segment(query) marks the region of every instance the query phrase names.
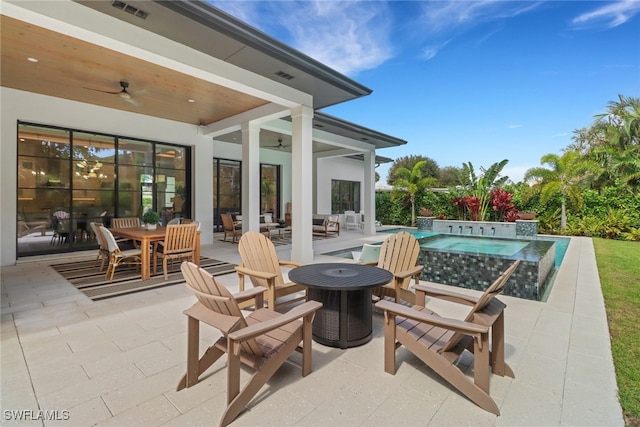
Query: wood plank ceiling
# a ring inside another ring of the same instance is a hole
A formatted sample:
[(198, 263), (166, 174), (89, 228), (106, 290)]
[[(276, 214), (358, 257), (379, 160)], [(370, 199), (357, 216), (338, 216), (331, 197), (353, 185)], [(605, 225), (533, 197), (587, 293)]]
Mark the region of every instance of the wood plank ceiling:
[[(1, 74), (0, 79), (2, 86), (122, 110), (198, 125), (211, 123), (266, 104), (264, 100), (233, 90), (99, 46), (2, 15), (0, 22), (1, 34)], [(127, 81), (132, 99), (126, 99), (117, 94), (110, 94), (99, 91), (120, 92), (120, 81)], [(38, 62), (32, 62), (27, 58), (35, 58)]]

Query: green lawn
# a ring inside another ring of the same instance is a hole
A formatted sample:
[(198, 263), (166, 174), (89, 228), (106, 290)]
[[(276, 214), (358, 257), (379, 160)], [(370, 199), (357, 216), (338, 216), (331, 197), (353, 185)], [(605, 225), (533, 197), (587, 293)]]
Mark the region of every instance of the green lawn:
[(619, 392), (620, 402), (624, 412), (626, 424), (630, 426), (640, 426), (640, 267), (640, 243), (600, 239), (593, 238), (595, 253), (605, 302), (611, 338), (612, 350)]

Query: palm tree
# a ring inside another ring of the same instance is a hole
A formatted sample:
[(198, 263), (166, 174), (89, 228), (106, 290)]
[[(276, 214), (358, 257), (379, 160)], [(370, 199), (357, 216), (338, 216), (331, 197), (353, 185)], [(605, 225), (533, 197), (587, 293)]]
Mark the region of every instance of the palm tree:
[(561, 230), (566, 229), (567, 220), (566, 213), (567, 204), (579, 209), (583, 202), (582, 189), (590, 177), (597, 172), (599, 168), (597, 164), (582, 157), (578, 151), (567, 151), (561, 156), (554, 154), (546, 154), (541, 159), (541, 165), (549, 165), (549, 169), (541, 167), (529, 169), (524, 176), (525, 181), (537, 180), (535, 187), (540, 191), (540, 203), (545, 204), (556, 197), (561, 199)]
[(426, 189), (437, 184), (437, 179), (432, 177), (424, 177), (421, 170), (426, 161), (419, 161), (413, 166), (412, 171), (404, 167), (397, 168), (395, 171), (395, 176), (400, 178), (395, 179), (393, 183), (394, 188), (394, 192), (396, 195), (401, 194), (407, 196), (411, 204), (411, 225), (415, 226), (416, 220), (415, 205), (416, 197)]

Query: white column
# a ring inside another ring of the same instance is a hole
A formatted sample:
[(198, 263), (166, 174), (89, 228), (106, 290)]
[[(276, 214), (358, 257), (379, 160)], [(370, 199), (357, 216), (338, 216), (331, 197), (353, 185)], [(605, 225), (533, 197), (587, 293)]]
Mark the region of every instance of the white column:
[(363, 199), (363, 208), (365, 213), (364, 234), (367, 235), (372, 235), (376, 234), (375, 223), (375, 151), (366, 151), (364, 154), (364, 188), (362, 193)]
[(313, 176), (314, 172), (312, 146), (312, 128), (313, 108), (302, 105), (291, 109), (292, 125), (292, 237), (291, 261), (303, 263), (309, 263), (313, 261), (312, 231), (313, 183)]
[(250, 230), (259, 231), (260, 199), (260, 154), (259, 137), (260, 129), (259, 125), (250, 122), (246, 122), (241, 124), (242, 142), (242, 220), (243, 233)]

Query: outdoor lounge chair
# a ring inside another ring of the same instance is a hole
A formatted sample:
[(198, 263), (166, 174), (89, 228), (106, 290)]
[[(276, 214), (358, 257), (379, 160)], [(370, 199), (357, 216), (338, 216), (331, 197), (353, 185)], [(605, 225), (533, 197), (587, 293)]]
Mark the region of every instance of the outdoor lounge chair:
[[(495, 298), (502, 290), (511, 275), (519, 265), (521, 260), (517, 260), (498, 277), (480, 297), (473, 297), (419, 285), (415, 285), (417, 306), (409, 307), (386, 300), (379, 301), (376, 306), (384, 311), (384, 332), (385, 336), (384, 351), (384, 359), (385, 373), (396, 374), (396, 349), (403, 345), (450, 384), (483, 409), (496, 415), (500, 414), (498, 407), (489, 394), (489, 369), (496, 375), (514, 377), (513, 371), (504, 361), (504, 309), (506, 305)], [(471, 306), (471, 310), (464, 320), (445, 318), (425, 307), (427, 296)], [(466, 349), (474, 354), (474, 382), (470, 380), (455, 362)], [(489, 335), (491, 335), (491, 346), (489, 346)]]
[(223, 225), (223, 229), (224, 233), (223, 241), (226, 241), (228, 232), (232, 237), (232, 242), (236, 243), (238, 237), (242, 235), (242, 226), (239, 222), (234, 221), (231, 214), (220, 214)]
[[(257, 309), (245, 318), (237, 303), (254, 298), (256, 307), (261, 307), (265, 288), (258, 287), (233, 295), (207, 272), (192, 263), (184, 262), (181, 268), (188, 289), (196, 295), (198, 302), (184, 312), (188, 318), (187, 371), (178, 384), (177, 391), (197, 384), (199, 376), (226, 353), (227, 357), (227, 406), (220, 420), (220, 425), (225, 426), (232, 422), (271, 377), (295, 350), (302, 352), (302, 376), (308, 375), (312, 369), (312, 323), (315, 313), (323, 304), (316, 301), (309, 301), (283, 314), (263, 308)], [(220, 330), (222, 336), (199, 357), (200, 338), (199, 333), (200, 321)], [(241, 364), (251, 370), (251, 377), (240, 390)]]
[(340, 233), (340, 224), (336, 215), (330, 215), (326, 217), (314, 215), (313, 219), (313, 225), (312, 229), (314, 234), (324, 234), (326, 237), (332, 234), (339, 235)]
[[(249, 231), (243, 235), (239, 242), (238, 248), (242, 262), (236, 268), (239, 278), (240, 291), (244, 290), (244, 281), (245, 275), (249, 277), (254, 287), (261, 286), (267, 288), (267, 297), (268, 307), (273, 311), (276, 307), (276, 300), (281, 297), (301, 292), (306, 292), (306, 287), (290, 282), (284, 283), (281, 267), (295, 268), (301, 264), (279, 260), (273, 242), (262, 234), (254, 231)], [(302, 297), (287, 301), (287, 303), (303, 299)]]
[(374, 290), (374, 295), (381, 298), (386, 297), (390, 297), (394, 298), (396, 303), (402, 300), (415, 304), (415, 294), (408, 289), (412, 276), (418, 285), (420, 275), (425, 267), (417, 265), (418, 257), (420, 250), (419, 243), (416, 238), (412, 234), (405, 232), (399, 232), (389, 236), (382, 244), (377, 262), (369, 263), (380, 268), (390, 271), (394, 277), (391, 282)]

